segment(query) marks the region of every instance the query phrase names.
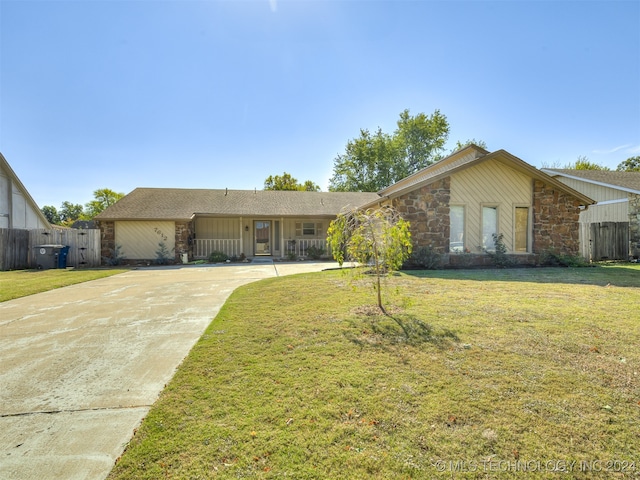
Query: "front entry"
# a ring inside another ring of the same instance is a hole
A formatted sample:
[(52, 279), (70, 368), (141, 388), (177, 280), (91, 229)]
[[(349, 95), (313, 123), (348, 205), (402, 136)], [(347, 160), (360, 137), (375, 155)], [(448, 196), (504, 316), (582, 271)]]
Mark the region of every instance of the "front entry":
[(254, 221), (255, 239), (255, 255), (271, 255), (270, 240), (270, 233), (271, 221)]

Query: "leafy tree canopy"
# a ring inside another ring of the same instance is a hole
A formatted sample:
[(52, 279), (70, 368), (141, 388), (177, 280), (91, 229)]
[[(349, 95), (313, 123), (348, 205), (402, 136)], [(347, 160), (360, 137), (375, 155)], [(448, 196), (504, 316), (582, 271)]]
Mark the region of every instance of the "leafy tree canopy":
[(104, 188), (93, 191), (94, 200), (85, 205), (86, 209), (80, 204), (76, 204), (66, 201), (63, 202), (59, 210), (52, 206), (45, 206), (40, 209), (50, 223), (59, 225), (70, 226), (77, 220), (90, 220), (125, 195), (122, 193), (117, 193), (112, 190)]
[(564, 166), (565, 169), (586, 170), (597, 170), (608, 171), (611, 169), (609, 168), (590, 161), (586, 156), (579, 156), (577, 160), (573, 163), (570, 163)]
[(303, 183), (298, 183), (298, 180), (285, 171), (282, 176), (278, 175), (274, 176), (269, 176), (264, 183), (264, 190), (276, 190), (299, 191), (320, 191), (320, 187), (309, 179)]
[(640, 171), (640, 156), (635, 156), (629, 158), (622, 162), (617, 166), (617, 171)]
[(449, 133), (449, 125), (446, 117), (437, 110), (430, 116), (420, 113), (412, 117), (407, 109), (400, 114), (395, 132), (391, 135), (383, 132), (380, 128), (373, 133), (366, 129), (361, 129), (359, 137), (348, 142), (344, 153), (337, 156), (334, 160), (333, 176), (330, 180), (329, 191), (378, 191), (435, 162), (440, 159)]
[(44, 215), (50, 224), (59, 224), (61, 220), (56, 208), (57, 207), (51, 206), (45, 206), (41, 208), (41, 211)]
[(473, 144), (486, 150), (488, 150), (486, 142), (482, 140), (477, 140), (474, 138), (470, 139), (466, 140), (468, 141), (463, 142), (459, 140), (456, 142), (456, 146), (453, 149), (451, 153), (455, 152), (462, 149), (463, 148)]
[(83, 214), (83, 206), (80, 204), (74, 204), (70, 202), (64, 200), (59, 211), (60, 223), (69, 226), (77, 220), (82, 220), (86, 219)]
[(126, 195), (123, 193), (118, 193), (108, 188), (104, 188), (93, 191), (94, 199), (86, 204), (86, 215), (89, 219), (93, 218), (107, 208)]

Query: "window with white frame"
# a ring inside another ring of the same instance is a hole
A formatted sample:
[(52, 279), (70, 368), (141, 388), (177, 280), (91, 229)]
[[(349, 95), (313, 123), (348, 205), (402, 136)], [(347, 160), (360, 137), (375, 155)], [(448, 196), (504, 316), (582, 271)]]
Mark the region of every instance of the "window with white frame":
[(461, 253), (465, 251), (464, 244), (465, 240), (464, 236), (465, 222), (465, 211), (464, 206), (458, 205), (452, 205), (450, 208), (450, 240), (449, 251), (453, 253)]
[(528, 252), (529, 236), (529, 206), (526, 207), (515, 207), (514, 230), (514, 251), (519, 252)]
[(498, 234), (498, 206), (482, 206), (482, 246), (483, 250), (494, 251), (495, 247), (493, 236)]

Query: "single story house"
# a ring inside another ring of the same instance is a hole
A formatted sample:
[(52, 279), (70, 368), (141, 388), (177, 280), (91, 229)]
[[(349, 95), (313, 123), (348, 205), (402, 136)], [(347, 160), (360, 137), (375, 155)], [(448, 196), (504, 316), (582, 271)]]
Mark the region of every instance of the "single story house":
[(373, 208), (392, 203), (410, 223), (415, 248), (429, 247), (442, 256), (446, 264), (455, 264), (464, 253), (477, 253), (481, 264), (485, 252), (494, 248), (492, 234), (503, 234), (503, 241), (509, 253), (523, 263), (534, 263), (536, 255), (548, 250), (574, 255), (579, 253), (579, 213), (595, 201), (503, 150), (491, 153), (474, 145), (470, 145), (427, 167), (377, 193), (166, 189), (138, 188), (95, 217), (102, 232), (103, 256), (107, 257), (119, 245), (124, 256), (131, 260), (154, 260), (160, 241), (173, 252), (177, 261), (183, 253), (190, 259), (206, 258), (215, 249), (230, 255), (304, 256), (310, 246), (326, 249), (326, 231), (329, 224), (341, 211), (351, 208)]
[(37, 229), (50, 229), (51, 225), (43, 214), (38, 206), (17, 176), (3, 155), (0, 152), (0, 229), (22, 229), (26, 230)]
[(640, 256), (640, 172), (628, 172), (593, 170), (549, 169), (543, 169), (544, 172), (568, 186), (594, 199), (598, 202), (580, 214), (580, 232), (582, 253), (587, 259), (600, 260), (604, 258), (622, 260), (632, 258), (637, 260)]
[(179, 260), (184, 253), (191, 259), (206, 259), (213, 251), (221, 251), (230, 256), (272, 256), (276, 257), (305, 256), (310, 247), (326, 250), (326, 235), (329, 224), (343, 209), (355, 208), (378, 197), (376, 193), (364, 192), (327, 192), (203, 189), (137, 188), (95, 217), (102, 232), (102, 256), (109, 258), (118, 244), (124, 259), (138, 261), (156, 260), (160, 242)]

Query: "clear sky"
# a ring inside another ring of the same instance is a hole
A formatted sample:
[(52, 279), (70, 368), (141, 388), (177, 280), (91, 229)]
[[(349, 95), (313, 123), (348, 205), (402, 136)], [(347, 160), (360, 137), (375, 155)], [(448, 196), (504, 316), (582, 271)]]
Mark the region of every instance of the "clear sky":
[(68, 202), (84, 204), (93, 199), (93, 191), (105, 187), (125, 194), (137, 187), (261, 189), (266, 177), (287, 172), (301, 181), (312, 180), (326, 190), (335, 158), (363, 128), (393, 133), (400, 111), (431, 114), (437, 109), (450, 121), (449, 151), (458, 140), (480, 139), (492, 150), (504, 149), (535, 166), (563, 165), (580, 157), (614, 168), (628, 157), (640, 155), (640, 1), (382, 1), (346, 0), (336, 1), (94, 0), (72, 1), (0, 0), (0, 150), (40, 207)]

